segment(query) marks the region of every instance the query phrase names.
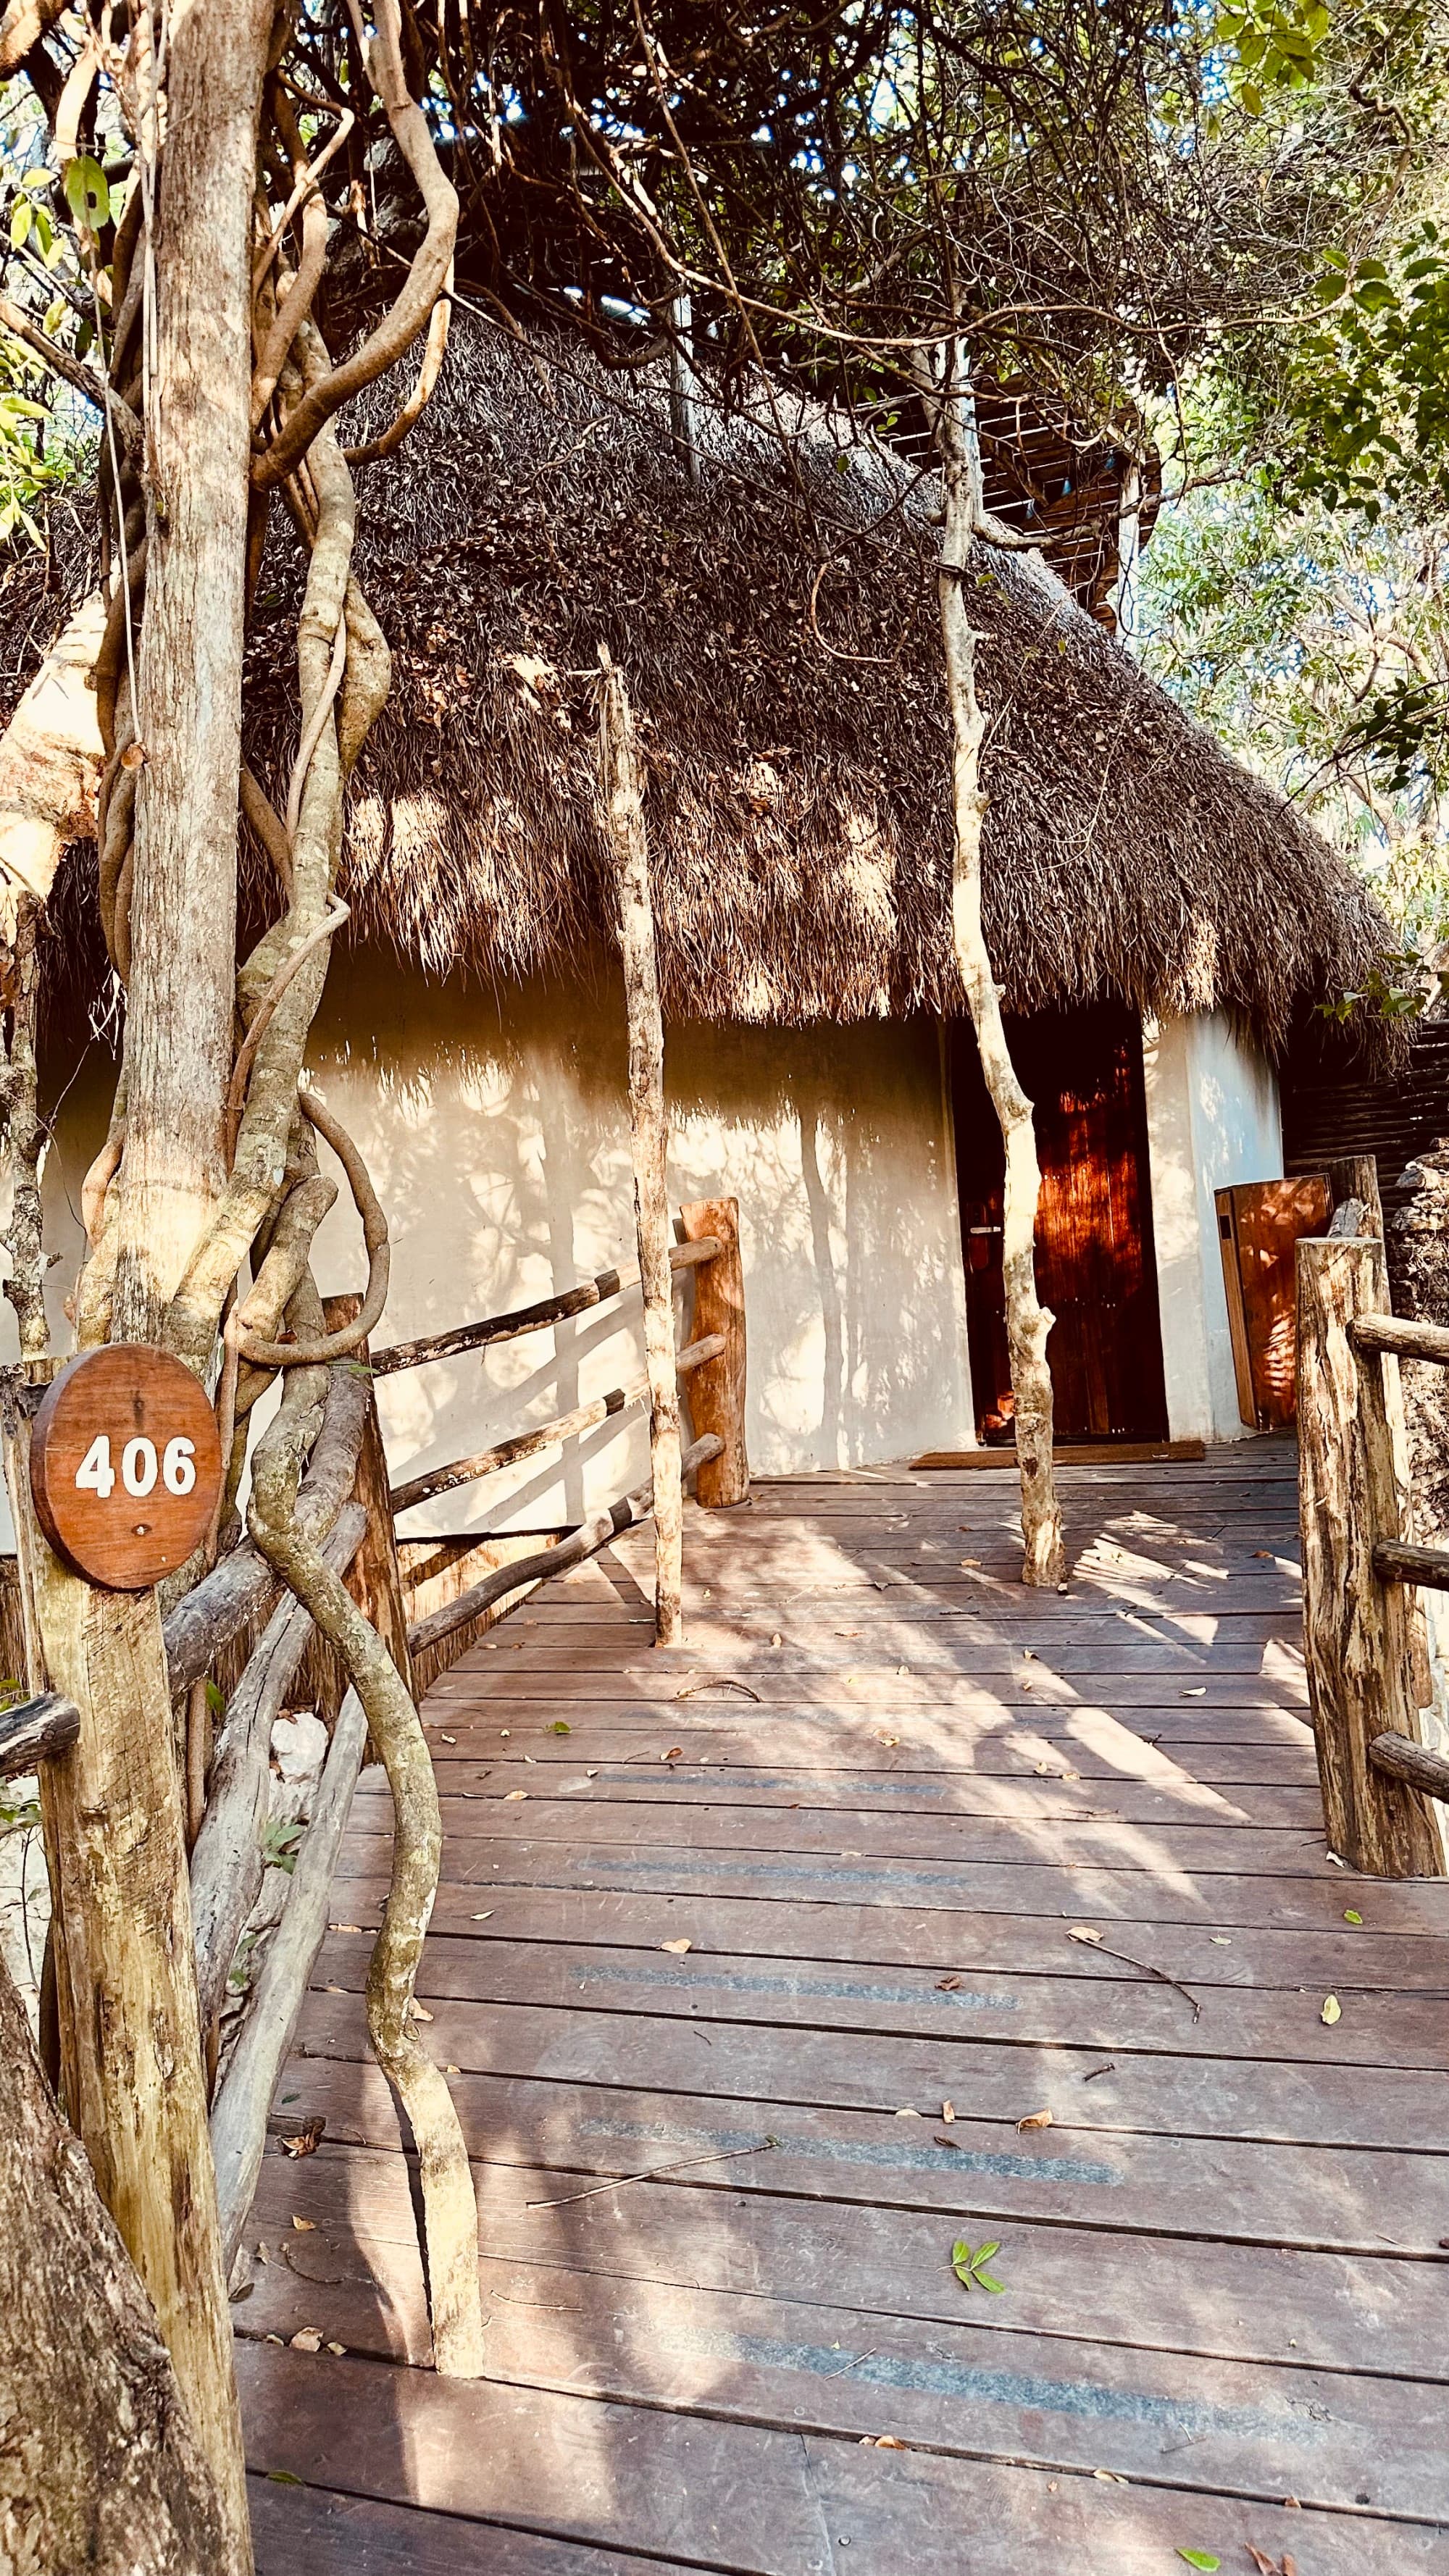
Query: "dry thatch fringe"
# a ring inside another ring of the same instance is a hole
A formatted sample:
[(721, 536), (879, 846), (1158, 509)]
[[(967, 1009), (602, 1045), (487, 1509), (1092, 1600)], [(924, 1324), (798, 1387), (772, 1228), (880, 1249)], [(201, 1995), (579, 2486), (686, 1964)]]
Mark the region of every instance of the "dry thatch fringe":
[[(745, 422), (706, 421), (703, 487), (693, 490), (667, 436), (667, 389), (649, 370), (609, 377), (574, 344), (533, 354), (460, 313), (441, 384), (401, 459), (378, 465), (358, 566), (396, 652), (394, 694), (358, 769), (344, 887), (358, 933), (441, 975), (461, 966), (489, 981), (594, 968), (612, 937), (613, 904), (598, 802), (591, 683), (601, 639), (630, 676), (644, 754), (664, 1003), (670, 1018), (796, 1023), (963, 1010), (950, 933), (949, 745), (931, 572), (935, 547), (904, 467), (838, 446), (819, 424), (800, 447), (805, 509), (774, 443)], [(985, 865), (987, 934), (1012, 1009), (1119, 995), (1147, 1014), (1222, 1006), (1277, 1052), (1306, 1003), (1361, 987), (1391, 934), (1360, 881), (1284, 801), (1238, 766), (1031, 565), (983, 550), (970, 591), (989, 715)], [(274, 779), (289, 752), (286, 680), (296, 568), (280, 529), (265, 572), (250, 655), (250, 757)], [(819, 588), (817, 641), (809, 603), (823, 556), (832, 560)]]

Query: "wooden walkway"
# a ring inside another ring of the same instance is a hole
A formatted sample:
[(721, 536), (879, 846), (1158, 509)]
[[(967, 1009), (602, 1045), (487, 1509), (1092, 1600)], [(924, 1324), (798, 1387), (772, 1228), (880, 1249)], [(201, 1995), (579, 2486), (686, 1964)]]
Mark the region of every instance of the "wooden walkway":
[[(1015, 1579), (1014, 1481), (995, 1471), (764, 1484), (741, 1511), (686, 1519), (688, 1651), (651, 1651), (646, 1528), (530, 1603), (434, 1688), (427, 1708), (447, 1830), (444, 1883), (419, 1987), (478, 2161), (491, 2377), (469, 2386), (431, 2375), (409, 2174), (388, 2092), (367, 2059), (360, 1989), (386, 1868), (386, 1796), (365, 1779), (249, 2239), (267, 2250), (238, 2321), (261, 2576), (903, 2576), (1167, 2576), (1186, 2565), (1344, 2576), (1448, 2570), (1449, 1892), (1356, 1879), (1325, 1856), (1298, 1646), (1292, 1453), (1261, 1445), (1206, 1461), (1068, 1472), (1072, 1574), (1066, 1597), (1027, 1594)], [(998, 2294), (954, 2276), (955, 2241), (985, 2246)], [(280, 2142), (322, 2116), (321, 2150), (293, 2161)]]

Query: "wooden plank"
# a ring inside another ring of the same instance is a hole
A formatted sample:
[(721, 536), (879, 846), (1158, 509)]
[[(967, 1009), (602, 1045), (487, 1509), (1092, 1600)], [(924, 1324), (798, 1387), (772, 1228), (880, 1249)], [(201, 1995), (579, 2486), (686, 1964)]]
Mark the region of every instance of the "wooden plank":
[(1130, 1743), (1165, 1746), (1173, 1759), (1206, 1747), (1312, 1753), (1312, 1736), (1303, 1704), (1228, 1693), (1214, 1685), (1164, 1699), (1113, 1694), (1113, 1704), (1059, 1691), (963, 1691), (878, 1703), (833, 1692), (770, 1698), (731, 1692), (724, 1676), (653, 1702), (606, 1688), (534, 1697), (514, 1696), (510, 1667), (504, 1666), (496, 1692), (438, 1687), (424, 1718), (436, 1746), (448, 1734), (460, 1745), (497, 1746), (505, 1726), (532, 1742), (562, 1720), (573, 1732), (627, 1727), (662, 1751), (666, 1741), (713, 1730), (719, 1720), (758, 1706), (763, 1726), (791, 1728), (843, 1748), (868, 1728), (943, 1749), (954, 1743), (973, 1754), (997, 1744), (1081, 1739), (1087, 1730), (1121, 1728), (1126, 1752)]
[[(1366, 2492), (1380, 2513), (1434, 2520), (1449, 2510), (1449, 2474), (1442, 2441), (1443, 2391), (1432, 2383), (1168, 2353), (986, 2326), (963, 2301), (958, 2323), (934, 2323), (927, 2341), (910, 2322), (844, 2305), (828, 2307), (572, 2273), (565, 2294), (556, 2269), (484, 2260), (480, 2267), (489, 2314), (489, 2367), (494, 2380), (670, 2409), (690, 2408), (698, 2435), (706, 2405), (715, 2419), (782, 2424), (859, 2439), (885, 2429), (938, 2450), (1140, 2477), (1197, 2488), (1229, 2487), (1268, 2502), (1288, 2489), (1306, 2503), (1342, 2510)], [(308, 2290), (314, 2323), (330, 2325), (326, 2285)], [(437, 2423), (438, 2399), (430, 2387), (429, 2424)], [(401, 2388), (416, 2386), (422, 2374), (404, 2371)]]
[[(928, 1863), (780, 1852), (713, 1853), (684, 1842), (661, 1849), (533, 1846), (475, 1846), (454, 1841), (445, 1852), (443, 1888), (477, 1900), (499, 1886), (653, 1890), (901, 1908), (1050, 1916), (1099, 1924), (1210, 1921), (1223, 1924), (1325, 1930), (1342, 1921), (1342, 1899), (1388, 1930), (1444, 1934), (1444, 1915), (1432, 1882), (1388, 1884), (1344, 1874), (1317, 1879), (1300, 1876), (1199, 1876), (1056, 1866), (1050, 1859), (1028, 1864)], [(375, 1884), (385, 1871), (389, 1846), (380, 1838), (353, 1844), (342, 1856), (341, 1877)]]
[[(595, 2162), (580, 2139), (575, 2171), (493, 2162), (477, 2169), (481, 2235), (494, 2261), (837, 2307), (954, 2326), (965, 2308), (982, 2326), (1352, 2375), (1370, 2345), (1375, 2374), (1445, 2382), (1441, 2266), (1397, 2258), (1279, 2247), (1270, 2268), (1274, 2295), (1264, 2298), (1262, 2249), (1200, 2236), (1132, 2232), (1145, 2201), (1128, 2186), (1099, 2225), (1012, 2221), (1001, 2254), (1007, 2299), (964, 2298), (942, 2249), (947, 2237), (938, 2211), (876, 2208), (799, 2197), (789, 2159), (734, 2157), (758, 2168), (746, 2200), (728, 2166), (686, 2168), (653, 2184), (587, 2193)], [(303, 2328), (316, 2287), (345, 2293), (327, 2308), (330, 2333), (353, 2349), (399, 2350), (379, 2297), (391, 2302), (397, 2329), (427, 2341), (408, 2168), (400, 2154), (325, 2144), (304, 2169), (275, 2153), (254, 2213), (253, 2237), (269, 2247), (241, 2322), (248, 2335)], [(311, 2218), (318, 2245), (297, 2246), (292, 2219)], [(636, 2167), (670, 2163), (668, 2148), (638, 2153)]]
[[(623, 2175), (686, 2158), (728, 2155), (729, 2163), (699, 2164), (667, 2186), (709, 2193), (720, 2210), (777, 2197), (798, 2210), (807, 2202), (935, 2212), (992, 2227), (1031, 2223), (1269, 2247), (1289, 2245), (1380, 2260), (1435, 2255), (1442, 2226), (1443, 2180), (1434, 2154), (1227, 2137), (1213, 2140), (1074, 2125), (1065, 2112), (1053, 2131), (1019, 2133), (1014, 2119), (973, 2118), (958, 2101), (956, 2121), (901, 2119), (892, 2111), (806, 2104), (746, 2093), (743, 2097), (508, 2072), (460, 2074), (451, 2083), (484, 2189), (491, 2168), (537, 2168), (560, 2175), (559, 2195), (595, 2176)], [(363, 2056), (352, 2062), (297, 2058), (283, 2079), (281, 2123), (324, 2116), (330, 2143), (391, 2151), (400, 2145), (395, 2105), (375, 2065)], [(285, 2197), (292, 2166), (263, 2166), (273, 2223), (307, 2209)], [(619, 2207), (630, 2224), (628, 2200), (600, 2194), (603, 2211)], [(770, 2135), (777, 2147), (763, 2154), (735, 2154)], [(1430, 2268), (1424, 2294), (1433, 2297), (1443, 2268)], [(307, 2269), (306, 2249), (291, 2247), (285, 2259)], [(700, 2087), (715, 2071), (701, 2053)], [(1282, 2331), (1298, 2331), (1285, 2304)], [(630, 2185), (646, 2195), (664, 2184)], [(1354, 2344), (1340, 2358), (1362, 2361)]]
[[(252, 2455), (260, 2467), (385, 2497), (403, 2488), (426, 2495), (431, 2509), (576, 2536), (606, 2550), (636, 2547), (658, 2558), (708, 2566), (775, 2576), (833, 2576), (849, 2543), (851, 2576), (898, 2576), (901, 2564), (938, 2562), (943, 2527), (973, 2532), (972, 2576), (1019, 2576), (1024, 2550), (1066, 2544), (1072, 2562), (1142, 2576), (1170, 2565), (1175, 2533), (1243, 2551), (1242, 2535), (1301, 2553), (1312, 2576), (1402, 2576), (1409, 2567), (1444, 2576), (1449, 2548), (1434, 2532), (1369, 2513), (1344, 2525), (1328, 2514), (1282, 2512), (1274, 2479), (1263, 2497), (1207, 2498), (1111, 2488), (1057, 2472), (1057, 2487), (1029, 2470), (974, 2460), (956, 2485), (947, 2484), (953, 2461), (877, 2451), (762, 2424), (598, 2400), (552, 2389), (527, 2395), (503, 2384), (445, 2382), (371, 2362), (250, 2346), (239, 2355)], [(888, 2396), (876, 2395), (875, 2423), (891, 2412)]]
[[(1447, 2072), (1445, 1996), (1344, 1995), (1337, 2024), (1322, 2023), (1323, 1993), (1199, 1985), (1183, 1991), (1146, 1971), (1157, 1965), (1152, 1939), (1116, 1940), (1145, 1970), (1089, 1982), (1036, 1970), (1022, 1975), (963, 1965), (947, 1970), (949, 1985), (933, 1970), (809, 1960), (779, 1961), (693, 1949), (681, 1958), (619, 1945), (600, 1950), (571, 1944), (484, 1942), (435, 1936), (429, 1942), (417, 1984), (451, 2049), (478, 2023), (468, 2004), (575, 2009), (597, 2014), (679, 2016), (697, 2030), (746, 2023), (839, 2036), (906, 2033), (1017, 2048), (1077, 2046), (1112, 2055), (1154, 2053), (1275, 2064), (1389, 2067)], [(329, 1990), (363, 1993), (373, 1943), (367, 1938), (337, 1934), (326, 1941), (314, 1977)], [(692, 1918), (680, 1909), (682, 1938)]]
[[(1316, 1784), (1210, 1788), (1180, 1770), (1176, 1779), (1076, 1778), (1074, 1765), (1044, 1763), (1026, 1777), (1005, 1779), (964, 1772), (955, 1775), (801, 1769), (791, 1774), (700, 1760), (662, 1761), (658, 1748), (649, 1762), (604, 1764), (581, 1772), (577, 1751), (571, 1765), (509, 1759), (511, 1744), (491, 1763), (447, 1760), (439, 1766), (439, 1789), (447, 1800), (494, 1799), (510, 1794), (566, 1796), (582, 1807), (606, 1798), (644, 1800), (653, 1809), (678, 1805), (716, 1807), (722, 1803), (757, 1814), (812, 1812), (947, 1814), (990, 1817), (1012, 1822), (1111, 1819), (1142, 1825), (1192, 1821), (1314, 1828), (1321, 1812)], [(451, 1830), (467, 1830), (469, 1821), (450, 1805), (445, 1819)]]
[[(484, 1891), (444, 1888), (434, 1913), (432, 1933), (485, 1943), (569, 1942), (650, 1950), (685, 1931), (697, 1950), (766, 1958), (916, 1967), (934, 1975), (992, 1972), (1121, 1981), (1122, 1967), (1096, 1946), (1067, 1940), (1061, 1916), (997, 1915), (692, 1895), (654, 1891), (595, 1891), (495, 1885)], [(1153, 1961), (1190, 1985), (1292, 1991), (1302, 1987), (1353, 1995), (1423, 1991), (1442, 1996), (1447, 1975), (1443, 1935), (1373, 1929), (1371, 1904), (1369, 1924), (1300, 1931), (1249, 1926), (1224, 1935), (1207, 1920), (1153, 1925), (1147, 1937)], [(363, 1931), (376, 1925), (384, 1881), (339, 1880), (333, 1928), (360, 1917)], [(490, 1899), (483, 1921), (476, 1921), (480, 1891)], [(357, 1915), (339, 1912), (344, 1892)], [(1104, 1934), (1108, 1946), (1118, 1939), (1114, 1926)]]
[[(1075, 1771), (1084, 1782), (1142, 1778), (1169, 1786), (1183, 1778), (1224, 1792), (1273, 1786), (1317, 1789), (1310, 1740), (1263, 1743), (1135, 1733), (1104, 1712), (1014, 1725), (938, 1723), (929, 1715), (898, 1728), (866, 1714), (843, 1718), (827, 1712), (772, 1719), (768, 1726), (747, 1731), (726, 1722), (745, 1703), (722, 1694), (693, 1696), (670, 1719), (596, 1720), (588, 1703), (570, 1719), (551, 1719), (533, 1703), (508, 1703), (448, 1721), (431, 1719), (432, 1749), (441, 1788), (476, 1785), (470, 1775), (480, 1761), (505, 1748), (539, 1766), (574, 1771), (582, 1759), (608, 1778), (608, 1765), (645, 1766), (652, 1778), (676, 1742), (689, 1762), (731, 1772), (767, 1765), (778, 1779), (813, 1777), (826, 1760), (837, 1779), (857, 1770), (887, 1783), (899, 1777), (950, 1782), (964, 1775), (1000, 1782)], [(715, 1778), (716, 1794), (724, 1795), (730, 1784)], [(494, 1714), (510, 1726), (506, 1740)]]
[[(776, 1807), (766, 1820), (744, 1808), (712, 1807), (690, 1811), (687, 1837), (699, 1850), (768, 1850), (910, 1860), (955, 1860), (1042, 1865), (1045, 1859), (1152, 1872), (1179, 1870), (1220, 1874), (1322, 1874), (1327, 1867), (1321, 1835), (1297, 1826), (1244, 1827), (1180, 1822), (1141, 1828), (1066, 1818), (1051, 1823), (1049, 1846), (1040, 1828), (996, 1818), (903, 1816), (854, 1811), (848, 1819)], [(530, 1792), (521, 1806), (504, 1797), (451, 1802), (444, 1819), (446, 1833), (490, 1834), (504, 1850), (513, 1842), (571, 1844), (582, 1830), (578, 1803)], [(683, 1840), (680, 1817), (641, 1802), (594, 1800), (587, 1810), (591, 1847), (647, 1847)]]
[(586, 2545), (442, 2514), (421, 2505), (400, 2506), (254, 2474), (248, 2483), (258, 2576), (373, 2576), (693, 2576), (682, 2560), (603, 2553)]
[[(1218, 2139), (1239, 2137), (1414, 2149), (1438, 2138), (1445, 2087), (1442, 2072), (1380, 2069), (1370, 2085), (1354, 2066), (1241, 2063), (1230, 2059), (978, 2040), (774, 2029), (744, 2022), (711, 2031), (684, 2017), (497, 2004), (487, 2012), (439, 2003), (430, 2045), (464, 2073), (503, 2072), (585, 2085), (604, 2080), (638, 2090), (698, 2089), (703, 2079), (720, 2082), (735, 2100), (790, 2101), (933, 2116), (947, 2097), (963, 2116), (1012, 2122), (1045, 2103), (1065, 2126)], [(359, 2059), (367, 2045), (357, 1998), (323, 1991), (313, 1995), (299, 2055)]]

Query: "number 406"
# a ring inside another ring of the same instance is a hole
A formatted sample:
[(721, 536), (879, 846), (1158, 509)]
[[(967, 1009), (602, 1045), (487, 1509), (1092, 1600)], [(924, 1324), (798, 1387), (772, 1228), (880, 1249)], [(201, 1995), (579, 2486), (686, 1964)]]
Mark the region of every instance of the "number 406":
[[(140, 1499), (152, 1493), (158, 1477), (158, 1452), (152, 1440), (140, 1435), (126, 1442), (121, 1453), (120, 1478), (126, 1494)], [(77, 1488), (92, 1491), (101, 1499), (109, 1499), (117, 1483), (109, 1434), (97, 1434), (76, 1472), (74, 1481)], [(170, 1494), (180, 1497), (191, 1493), (196, 1483), (194, 1444), (189, 1438), (177, 1436), (167, 1442), (159, 1469), (162, 1484)]]

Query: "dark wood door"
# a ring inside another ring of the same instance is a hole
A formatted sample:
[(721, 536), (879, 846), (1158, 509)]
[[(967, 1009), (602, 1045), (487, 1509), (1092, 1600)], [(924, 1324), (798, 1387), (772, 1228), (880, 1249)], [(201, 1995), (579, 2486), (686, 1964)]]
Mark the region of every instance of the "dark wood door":
[[(1048, 1343), (1060, 1440), (1165, 1439), (1167, 1420), (1151, 1212), (1140, 1022), (1121, 1005), (1103, 1004), (1073, 1011), (1007, 1018), (1007, 1037), (1020, 1078), (1033, 1102), (1042, 1181), (1036, 1240), (1038, 1292), (1057, 1318)], [(952, 1087), (967, 1289), (968, 1336), (979, 1437), (1004, 1443), (1011, 1438), (1011, 1397), (1002, 1278), (1003, 1145), (968, 1026), (952, 1029)]]

